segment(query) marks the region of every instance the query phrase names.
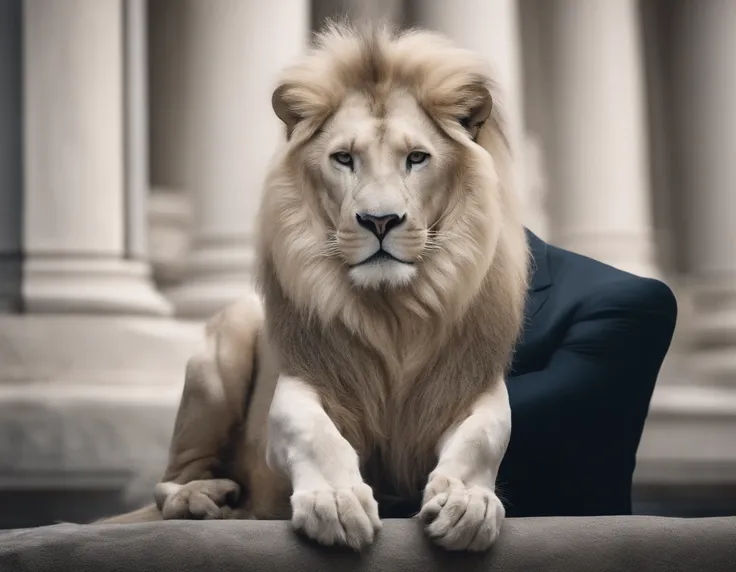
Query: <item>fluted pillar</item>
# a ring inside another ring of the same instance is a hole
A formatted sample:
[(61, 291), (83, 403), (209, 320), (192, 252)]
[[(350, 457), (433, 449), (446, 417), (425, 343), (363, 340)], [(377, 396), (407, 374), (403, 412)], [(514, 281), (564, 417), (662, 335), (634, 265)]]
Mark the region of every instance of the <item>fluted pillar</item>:
[[(171, 306), (152, 285), (147, 257), (146, 201), (148, 192), (144, 0), (8, 0), (0, 3), (0, 297), (13, 302), (12, 311), (0, 314), (0, 488), (6, 497), (40, 487), (58, 492), (42, 525), (55, 519), (84, 521), (101, 515), (94, 503), (106, 492), (116, 508), (129, 494), (134, 505), (146, 501), (165, 461), (186, 363), (201, 338), (201, 327), (171, 319)], [(97, 493), (82, 503), (68, 496), (68, 489)], [(21, 267), (18, 283), (8, 279), (11, 263)]]
[[(151, 284), (148, 265), (141, 259), (140, 225), (136, 229), (129, 215), (142, 213), (147, 186), (142, 186), (140, 161), (135, 156), (141, 138), (140, 120), (125, 113), (129, 98), (141, 99), (138, 87), (126, 92), (127, 81), (135, 81), (136, 62), (128, 62), (123, 36), (126, 13), (120, 0), (29, 0), (24, 3), (24, 103), (24, 181), (23, 222), (24, 266), (23, 289), (24, 308), (32, 312), (80, 312), (166, 315), (171, 308)], [(126, 166), (134, 168), (126, 173)]]
[(537, 180), (528, 180), (526, 175), (530, 168), (537, 168), (527, 159), (539, 159), (535, 156), (527, 158), (527, 153), (534, 153), (533, 141), (527, 139), (523, 110), (524, 106), (521, 43), (518, 0), (458, 0), (450, 2), (414, 2), (414, 14), (418, 24), (445, 34), (460, 46), (473, 50), (488, 60), (493, 67), (499, 91), (496, 95), (496, 102), (503, 110), (506, 121), (508, 136), (514, 158), (516, 187), (523, 204), (526, 224), (543, 235), (546, 224), (540, 214), (543, 209), (542, 205), (537, 204), (534, 192)]
[(183, 317), (206, 318), (240, 295), (250, 282), (253, 257), (253, 225), (266, 168), (283, 132), (282, 126), (271, 110), (271, 96), (278, 72), (297, 57), (305, 48), (309, 29), (309, 3), (305, 0), (272, 0), (268, 2), (245, 2), (241, 0), (187, 0), (180, 3), (183, 10), (187, 10), (185, 59), (186, 121), (185, 131), (186, 161), (185, 183), (191, 193), (194, 219), (191, 250), (183, 283), (169, 293), (178, 314)]
[(551, 91), (550, 168), (556, 195), (550, 202), (554, 243), (641, 275), (656, 275), (650, 201), (650, 181), (642, 46), (638, 0), (555, 0), (554, 9), (550, 9), (550, 35)]
[(695, 383), (736, 387), (736, 227), (733, 220), (736, 215), (736, 43), (736, 3), (730, 0), (683, 1), (678, 4), (675, 35), (678, 47), (676, 76), (677, 118), (680, 126), (678, 140), (687, 224), (688, 262), (694, 298), (693, 338), (695, 343), (694, 362)]

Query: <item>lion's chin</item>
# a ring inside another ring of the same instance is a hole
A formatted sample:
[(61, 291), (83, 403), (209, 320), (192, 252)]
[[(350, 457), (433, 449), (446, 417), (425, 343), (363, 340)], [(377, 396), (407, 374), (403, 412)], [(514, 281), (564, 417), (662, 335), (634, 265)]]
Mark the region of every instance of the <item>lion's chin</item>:
[(407, 285), (413, 280), (417, 273), (417, 269), (414, 265), (392, 260), (383, 259), (383, 260), (360, 265), (351, 268), (349, 274), (352, 281), (356, 286), (364, 288), (377, 288), (382, 286), (392, 288), (399, 288)]

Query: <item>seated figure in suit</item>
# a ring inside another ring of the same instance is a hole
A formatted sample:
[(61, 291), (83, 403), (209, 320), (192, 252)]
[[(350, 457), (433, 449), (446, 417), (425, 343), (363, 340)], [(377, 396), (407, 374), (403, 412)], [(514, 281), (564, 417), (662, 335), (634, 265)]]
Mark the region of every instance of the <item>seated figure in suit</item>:
[(673, 292), (662, 281), (639, 277), (586, 257), (547, 244), (527, 230), (534, 265), (526, 311), (526, 323), (507, 381), (512, 413), (512, 437), (498, 478), (499, 494), (510, 516), (567, 516), (631, 514), (631, 488), (636, 455), (656, 378), (672, 338), (678, 310)]

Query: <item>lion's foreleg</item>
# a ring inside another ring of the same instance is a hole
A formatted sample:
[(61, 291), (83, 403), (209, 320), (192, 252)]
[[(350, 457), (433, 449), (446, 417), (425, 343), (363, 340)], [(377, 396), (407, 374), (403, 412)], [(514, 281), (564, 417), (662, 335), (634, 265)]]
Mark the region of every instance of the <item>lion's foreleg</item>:
[(216, 316), (207, 324), (205, 342), (202, 348), (189, 358), (186, 365), (184, 386), (176, 417), (172, 439), (170, 444), (168, 465), (161, 482), (154, 488), (155, 503), (125, 514), (103, 519), (99, 523), (128, 523), (177, 518), (231, 518), (238, 515), (229, 505), (235, 504), (240, 491), (237, 483), (227, 478), (214, 478), (225, 473), (221, 457), (223, 448), (232, 437), (233, 429), (243, 422), (244, 399), (248, 386), (252, 382), (257, 332), (260, 326), (256, 307), (251, 300), (232, 305)]
[(222, 472), (222, 461), (220, 457), (230, 433), (239, 421), (237, 412), (231, 410), (226, 402), (222, 387), (223, 381), (216, 366), (214, 351), (204, 350), (188, 360), (185, 384), (170, 447), (169, 462), (162, 480), (154, 488), (154, 500), (164, 519), (209, 518), (224, 518), (223, 509), (236, 501), (240, 492), (238, 484), (229, 479), (216, 479), (215, 475)]
[(316, 391), (306, 383), (293, 377), (281, 376), (278, 381), (269, 414), (267, 458), (269, 466), (290, 479), (294, 490), (291, 499), (293, 527), (315, 540), (325, 545), (342, 544), (350, 546), (357, 550), (372, 542), (381, 525), (378, 515), (378, 508), (370, 487), (364, 482), (360, 473), (358, 455), (327, 414)]
[(476, 401), (467, 417), (444, 434), (438, 446), (438, 463), (429, 476), (419, 517), (428, 523), (426, 532), (437, 544), (451, 550), (484, 550), (491, 546), (497, 537), (505, 514), (504, 507), (495, 493), (495, 484), (499, 468), (509, 442), (511, 429), (511, 414), (507, 390), (503, 379), (499, 378), (490, 389)]
[(254, 383), (256, 348), (262, 320), (260, 307), (255, 299), (245, 299), (229, 306), (211, 320), (207, 326), (205, 344), (187, 363), (184, 387), (170, 447), (169, 460), (163, 479), (155, 488), (154, 499), (164, 519), (181, 518), (232, 518), (240, 515), (239, 511), (234, 511), (240, 494), (240, 483), (235, 482), (223, 457), (225, 449), (244, 445), (239, 441), (231, 443), (232, 438), (241, 438), (248, 385)]

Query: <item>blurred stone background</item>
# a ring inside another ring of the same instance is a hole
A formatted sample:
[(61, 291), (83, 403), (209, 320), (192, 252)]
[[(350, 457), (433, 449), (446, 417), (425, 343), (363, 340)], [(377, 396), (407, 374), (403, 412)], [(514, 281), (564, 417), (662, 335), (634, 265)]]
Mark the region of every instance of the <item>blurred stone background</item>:
[(436, 29), (486, 56), (494, 64), (517, 158), (517, 176), (529, 227), (551, 242), (641, 275), (660, 277), (676, 291), (680, 308), (679, 327), (658, 383), (640, 450), (635, 486), (636, 512), (687, 516), (736, 513), (736, 229), (736, 0), (31, 0), (0, 0), (0, 528), (28, 526), (63, 520), (82, 521), (147, 502), (164, 465), (186, 359), (200, 338), (202, 321), (240, 293), (249, 281), (252, 258), (252, 230), (264, 168), (282, 131), (269, 105), (277, 72), (304, 50), (310, 34), (326, 17), (345, 14), (354, 19), (384, 19)]

